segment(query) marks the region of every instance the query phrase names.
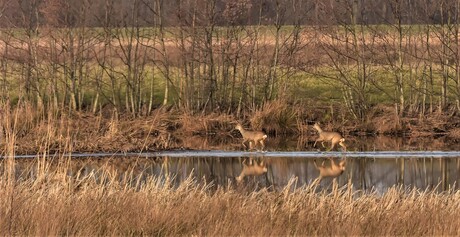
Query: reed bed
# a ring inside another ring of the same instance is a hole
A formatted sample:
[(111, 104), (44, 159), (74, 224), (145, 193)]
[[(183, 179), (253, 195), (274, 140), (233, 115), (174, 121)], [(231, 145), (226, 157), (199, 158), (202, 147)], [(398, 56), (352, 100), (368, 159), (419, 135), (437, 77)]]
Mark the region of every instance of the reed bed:
[[(177, 127), (165, 111), (157, 111), (151, 116), (133, 121), (116, 114), (102, 115), (46, 113), (32, 113), (29, 106), (13, 108), (5, 107), (2, 119), (2, 154), (10, 156), (0, 162), (0, 235), (69, 235), (73, 236), (116, 235), (218, 235), (222, 236), (239, 235), (251, 236), (282, 235), (460, 235), (460, 192), (454, 189), (443, 192), (412, 190), (396, 187), (391, 188), (384, 194), (355, 191), (351, 185), (339, 187), (335, 184), (331, 190), (320, 190), (316, 185), (297, 187), (295, 179), (279, 191), (269, 187), (260, 189), (247, 184), (220, 186), (191, 178), (177, 185), (173, 178), (150, 176), (141, 172), (127, 171), (122, 175), (110, 166), (103, 166), (87, 174), (80, 170), (72, 170), (72, 161), (61, 157), (51, 161), (44, 156), (52, 151), (69, 152), (85, 150), (110, 150), (128, 144), (124, 149), (167, 149), (175, 146), (170, 132)], [(233, 117), (210, 115), (194, 125), (201, 131), (231, 128)], [(30, 149), (42, 154), (31, 165), (32, 172), (19, 173), (14, 155)], [(195, 116), (183, 115), (178, 121), (194, 121)], [(277, 111), (280, 107), (273, 105), (266, 105)], [(279, 119), (291, 121), (291, 116)]]
[[(247, 236), (290, 235), (460, 235), (460, 192), (456, 190), (442, 192), (411, 190), (395, 187), (391, 188), (382, 195), (372, 192), (353, 191), (353, 187), (348, 185), (339, 188), (335, 182), (330, 190), (321, 190), (315, 185), (296, 187), (295, 178), (283, 189), (255, 188), (251, 183), (231, 185), (224, 187), (191, 178), (179, 184), (174, 184), (173, 178), (136, 175), (127, 171), (122, 177), (113, 169), (101, 168), (93, 173), (82, 175), (77, 172), (70, 176), (67, 168), (71, 165), (64, 159), (54, 164), (42, 158), (38, 158), (35, 162), (37, 172), (32, 176), (9, 175), (15, 162), (5, 160), (3, 164), (4, 171), (0, 183), (0, 235), (82, 235), (86, 236), (103, 235), (197, 235), (226, 236), (243, 235)], [(50, 169), (51, 165), (58, 168)]]
[[(14, 107), (10, 107), (9, 104), (0, 104), (0, 116), (0, 153), (4, 154), (7, 152), (8, 142), (13, 142), (14, 154), (30, 154), (54, 152), (130, 152), (184, 148), (195, 149), (206, 149), (206, 146), (220, 148), (227, 145), (229, 139), (239, 138), (239, 134), (234, 128), (237, 122), (242, 122), (250, 129), (262, 129), (270, 133), (270, 138), (278, 134), (292, 134), (306, 128), (300, 116), (300, 111), (292, 108), (280, 101), (267, 103), (263, 108), (254, 111), (248, 115), (247, 119), (238, 119), (233, 116), (222, 113), (213, 113), (205, 114), (159, 108), (153, 111), (147, 116), (135, 117), (127, 113), (120, 113), (116, 110), (105, 110), (98, 113), (82, 112), (73, 112), (58, 110), (40, 111), (33, 108), (30, 103), (24, 102)], [(205, 139), (209, 136), (213, 136), (213, 141), (203, 142), (196, 142), (197, 138), (191, 136), (200, 136)]]
[(274, 101), (266, 102), (260, 109), (256, 109), (250, 116), (250, 120), (253, 127), (259, 129), (264, 129), (268, 132), (274, 134), (284, 134), (297, 133), (303, 129), (304, 125), (302, 119), (300, 115), (302, 111), (300, 108), (300, 105), (292, 105), (286, 101), (280, 100), (276, 100)]

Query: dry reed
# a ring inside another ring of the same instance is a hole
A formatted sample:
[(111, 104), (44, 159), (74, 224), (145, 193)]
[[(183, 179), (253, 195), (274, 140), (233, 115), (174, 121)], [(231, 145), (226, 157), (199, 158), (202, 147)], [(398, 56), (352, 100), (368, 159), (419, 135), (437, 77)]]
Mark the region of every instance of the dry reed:
[(299, 115), (301, 111), (300, 106), (295, 106), (283, 100), (276, 100), (274, 101), (270, 101), (265, 103), (260, 109), (256, 109), (252, 115), (250, 115), (250, 121), (253, 129), (265, 129), (268, 133), (277, 134), (286, 134), (301, 130), (302, 129), (298, 127), (301, 122), (299, 124), (299, 119), (302, 120)]
[(184, 143), (182, 139), (187, 138), (191, 135), (220, 135), (224, 137), (228, 137), (235, 121), (234, 117), (223, 114), (193, 115), (176, 111), (167, 111), (162, 108), (154, 110), (149, 116), (141, 117), (132, 117), (127, 114), (120, 114), (115, 110), (109, 113), (94, 114), (85, 112), (73, 112), (69, 113), (61, 112), (51, 112), (45, 113), (34, 110), (29, 105), (25, 104), (14, 107), (3, 106), (0, 133), (0, 152), (4, 154), (7, 152), (5, 148), (9, 146), (5, 137), (8, 133), (14, 137), (15, 154), (58, 152), (122, 152), (171, 149), (182, 147)]
[[(111, 165), (104, 165), (88, 173), (74, 169), (70, 160), (62, 157), (51, 160), (44, 157), (55, 146), (54, 141), (59, 143), (58, 150), (70, 152), (82, 147), (82, 140), (97, 145), (99, 139), (142, 139), (143, 144), (151, 144), (146, 135), (159, 133), (150, 139), (160, 139), (167, 131), (167, 117), (160, 111), (157, 115), (138, 122), (121, 121), (116, 118), (88, 117), (93, 123), (84, 125), (79, 119), (33, 116), (26, 119), (24, 123), (18, 121), (22, 110), (7, 111), (2, 121), (4, 133), (4, 153), (14, 157), (19, 139), (25, 138), (20, 132), (23, 127), (36, 128), (43, 137), (36, 141), (41, 155), (29, 165), (35, 171), (19, 174), (15, 168), (18, 162), (12, 157), (2, 160), (0, 170), (0, 235), (78, 235), (82, 236), (105, 235), (251, 235), (448, 235), (460, 235), (460, 192), (456, 190), (438, 193), (432, 191), (406, 190), (399, 188), (391, 188), (384, 194), (357, 192), (350, 186), (339, 188), (335, 185), (331, 191), (318, 191), (316, 186), (297, 187), (294, 179), (283, 190), (255, 189), (239, 185), (224, 187), (189, 179), (177, 185), (169, 178), (149, 176), (138, 171), (129, 170), (122, 174)], [(97, 136), (91, 138), (87, 133)], [(76, 114), (68, 116), (86, 116)], [(37, 127), (30, 125), (43, 124)]]
[(262, 190), (256, 191), (243, 187), (219, 187), (189, 179), (175, 187), (170, 179), (151, 177), (142, 180), (128, 171), (122, 180), (110, 170), (103, 168), (96, 173), (70, 178), (65, 175), (65, 169), (54, 171), (42, 172), (37, 179), (26, 179), (11, 184), (2, 179), (0, 183), (0, 235), (214, 235), (341, 235), (458, 235), (460, 228), (460, 192), (454, 190), (442, 193), (396, 188), (391, 188), (383, 195), (352, 191), (351, 187), (339, 188), (335, 185), (331, 191), (317, 191), (315, 186), (307, 186), (296, 188), (294, 179), (284, 189), (277, 191)]

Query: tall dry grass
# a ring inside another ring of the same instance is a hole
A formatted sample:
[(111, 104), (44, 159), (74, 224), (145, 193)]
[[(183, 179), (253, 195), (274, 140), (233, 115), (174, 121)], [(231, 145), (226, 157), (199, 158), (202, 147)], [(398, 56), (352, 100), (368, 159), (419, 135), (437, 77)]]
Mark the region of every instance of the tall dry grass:
[[(357, 192), (350, 186), (340, 188), (333, 186), (332, 191), (320, 190), (315, 186), (297, 187), (294, 179), (283, 190), (255, 189), (251, 186), (237, 185), (224, 187), (189, 179), (177, 185), (172, 178), (155, 177), (132, 170), (121, 174), (110, 166), (103, 166), (89, 173), (82, 170), (73, 170), (72, 160), (62, 157), (51, 159), (45, 157), (57, 144), (62, 151), (73, 152), (84, 141), (94, 144), (100, 144), (99, 139), (133, 139), (137, 138), (145, 144), (151, 144), (145, 137), (151, 133), (168, 134), (168, 117), (161, 110), (154, 116), (135, 122), (120, 118), (115, 114), (106, 118), (94, 116), (79, 121), (80, 115), (45, 116), (38, 114), (27, 115), (22, 121), (22, 114), (27, 110), (26, 106), (19, 110), (7, 110), (2, 119), (3, 135), (3, 153), (10, 156), (0, 162), (0, 235), (76, 235), (83, 236), (106, 235), (268, 235), (460, 235), (460, 192), (456, 190), (439, 193), (430, 191), (406, 190), (394, 187), (383, 194)], [(40, 155), (31, 163), (30, 172), (19, 173), (18, 162), (14, 157), (24, 136), (34, 136)], [(25, 128), (38, 130), (36, 136)], [(229, 126), (219, 121), (214, 126)], [(160, 139), (158, 134), (150, 139)]]
[[(169, 111), (164, 108), (153, 110), (148, 116), (140, 117), (134, 117), (125, 113), (120, 113), (116, 110), (102, 111), (97, 114), (86, 112), (50, 111), (36, 110), (25, 102), (13, 107), (6, 105), (1, 105), (0, 153), (7, 154), (8, 142), (13, 141), (4, 136), (14, 136), (14, 153), (21, 154), (56, 152), (120, 152), (173, 149), (183, 147), (184, 141), (192, 135), (198, 135), (202, 136), (215, 135), (228, 138), (234, 126), (235, 120), (232, 116), (221, 114), (192, 114), (180, 111)], [(196, 147), (187, 147), (193, 149)]]
[(302, 120), (301, 116), (302, 109), (300, 106), (289, 103), (284, 100), (267, 101), (261, 108), (257, 109), (251, 114), (249, 119), (253, 128), (258, 129), (264, 129), (268, 132), (274, 134), (285, 134), (292, 133), (303, 130), (302, 125)]
[(282, 190), (274, 191), (263, 189), (258, 191), (242, 186), (218, 187), (190, 179), (176, 186), (166, 179), (152, 177), (142, 180), (128, 174), (126, 179), (117, 179), (110, 170), (100, 170), (98, 174), (78, 177), (70, 179), (60, 171), (41, 174), (42, 178), (17, 181), (13, 185), (2, 179), (0, 183), (0, 235), (7, 235), (160, 235), (214, 235), (224, 236), (243, 235), (247, 236), (292, 235), (458, 235), (460, 231), (460, 193), (454, 190), (442, 193), (396, 188), (392, 188), (382, 195), (352, 191), (351, 187), (340, 188), (336, 186), (330, 191), (318, 191), (314, 185), (295, 188), (295, 179)]
[(10, 134), (14, 137), (14, 154), (58, 153), (69, 152), (133, 152), (182, 148), (191, 149), (225, 149), (233, 142), (236, 149), (240, 147), (239, 134), (234, 128), (237, 122), (251, 123), (250, 129), (265, 129), (271, 136), (287, 134), (308, 132), (301, 115), (305, 112), (298, 106), (294, 106), (282, 101), (268, 102), (262, 107), (254, 111), (244, 120), (239, 120), (232, 115), (218, 113), (200, 114), (162, 108), (153, 110), (148, 116), (134, 117), (126, 113), (120, 113), (115, 109), (97, 113), (68, 111), (36, 110), (26, 102), (22, 102), (14, 107), (4, 106), (1, 123), (3, 130), (0, 135), (0, 153), (6, 154), (7, 140), (1, 137)]
[(236, 119), (232, 116), (224, 113), (195, 114), (189, 112), (185, 112), (176, 116), (177, 128), (180, 134), (193, 135), (213, 135), (217, 134), (226, 135), (233, 129), (236, 123)]

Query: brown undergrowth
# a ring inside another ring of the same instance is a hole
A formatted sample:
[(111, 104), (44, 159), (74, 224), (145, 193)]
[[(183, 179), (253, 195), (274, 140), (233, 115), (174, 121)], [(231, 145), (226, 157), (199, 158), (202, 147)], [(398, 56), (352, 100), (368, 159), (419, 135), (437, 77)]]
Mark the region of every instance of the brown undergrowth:
[(260, 109), (256, 109), (250, 116), (250, 121), (252, 125), (255, 129), (265, 129), (269, 133), (277, 135), (278, 134), (290, 134), (302, 129), (302, 117), (300, 116), (301, 110), (299, 105), (294, 105), (282, 100), (277, 100), (265, 103)]
[[(234, 116), (223, 113), (210, 113), (206, 114), (169, 110), (162, 108), (156, 109), (148, 116), (135, 117), (126, 113), (120, 113), (115, 110), (109, 111), (102, 111), (96, 114), (81, 112), (47, 111), (37, 110), (25, 103), (14, 108), (5, 107), (2, 123), (2, 134), (13, 134), (15, 138), (15, 150), (16, 154), (47, 152), (120, 152), (175, 149), (180, 148), (207, 148), (206, 145), (215, 146), (220, 142), (225, 143), (230, 139), (240, 136), (234, 128), (238, 121)], [(281, 133), (286, 131), (293, 132), (299, 124), (295, 115), (295, 110), (289, 109), (283, 103), (276, 102), (268, 104), (263, 108), (254, 112), (247, 124), (249, 128), (256, 128), (263, 127), (272, 132)], [(189, 138), (193, 138), (201, 144), (193, 144)], [(213, 138), (214, 143), (206, 141), (208, 136)], [(2, 139), (3, 144), (2, 149), (6, 144), (6, 140)]]
[[(95, 170), (74, 170), (71, 161), (63, 156), (50, 159), (40, 156), (30, 163), (30, 170), (20, 174), (16, 168), (19, 164), (13, 156), (29, 148), (37, 149), (41, 155), (56, 151), (66, 152), (83, 150), (130, 149), (126, 143), (138, 149), (167, 149), (178, 145), (174, 134), (181, 130), (187, 137), (189, 131), (202, 131), (209, 134), (213, 129), (231, 131), (234, 117), (215, 114), (202, 117), (159, 109), (147, 117), (136, 118), (114, 112), (96, 115), (81, 113), (65, 114), (59, 111), (49, 111), (45, 114), (39, 111), (33, 111), (27, 105), (12, 109), (7, 108), (2, 118), (3, 142), (3, 153), (11, 156), (0, 161), (0, 235), (37, 236), (65, 235), (78, 236), (113, 235), (209, 235), (213, 236), (320, 235), (459, 235), (460, 225), (460, 193), (456, 188), (443, 192), (412, 190), (393, 187), (383, 194), (355, 191), (350, 183), (340, 188), (335, 182), (330, 190), (320, 190), (316, 185), (297, 187), (295, 178), (281, 190), (255, 188), (248, 184), (240, 185), (219, 186), (190, 178), (179, 184), (171, 177), (150, 175), (141, 171), (128, 170), (123, 173), (114, 166), (103, 165)], [(191, 130), (181, 129), (181, 126), (194, 126)], [(196, 122), (199, 117), (207, 121)]]
[(450, 113), (432, 113), (426, 116), (410, 115), (400, 118), (394, 114), (392, 107), (378, 106), (370, 113), (370, 117), (364, 122), (348, 120), (340, 109), (305, 106), (298, 104), (290, 104), (279, 100), (265, 103), (263, 107), (246, 112), (243, 119), (227, 113), (194, 113), (161, 108), (154, 110), (150, 115), (137, 117), (114, 110), (102, 111), (96, 114), (85, 112), (71, 112), (35, 109), (25, 102), (11, 109), (8, 105), (2, 106), (0, 141), (2, 154), (6, 152), (4, 148), (8, 141), (6, 134), (14, 135), (14, 154), (26, 154), (42, 152), (120, 152), (175, 149), (179, 148), (194, 149), (220, 148), (236, 138), (240, 138), (240, 134), (234, 129), (237, 122), (241, 122), (246, 129), (264, 130), (268, 133), (271, 140), (276, 136), (289, 134), (305, 136), (313, 138), (316, 134), (311, 125), (316, 121), (320, 121), (325, 130), (338, 131), (349, 137), (359, 133), (372, 134), (403, 134), (415, 137), (420, 136), (445, 135), (455, 139), (460, 138), (460, 121), (457, 115)]

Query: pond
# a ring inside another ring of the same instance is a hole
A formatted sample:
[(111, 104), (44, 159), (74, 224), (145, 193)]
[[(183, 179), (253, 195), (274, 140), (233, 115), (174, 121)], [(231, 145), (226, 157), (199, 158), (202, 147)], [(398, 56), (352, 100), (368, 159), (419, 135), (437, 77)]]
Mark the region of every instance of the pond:
[[(440, 191), (457, 188), (457, 184), (460, 179), (460, 153), (457, 142), (444, 138), (425, 138), (421, 139), (378, 137), (353, 138), (348, 152), (336, 151), (327, 152), (320, 146), (313, 148), (311, 142), (294, 138), (285, 138), (268, 142), (266, 152), (244, 152), (237, 140), (225, 146), (219, 144), (219, 149), (208, 149), (199, 146), (197, 150), (179, 150), (159, 152), (101, 154), (73, 154), (66, 172), (69, 177), (97, 176), (108, 171), (119, 180), (131, 180), (130, 182), (142, 182), (150, 177), (158, 178), (163, 180), (170, 179), (175, 186), (192, 176), (197, 182), (206, 182), (221, 186), (243, 185), (255, 188), (283, 189), (294, 179), (294, 188), (317, 182), (322, 189), (330, 189), (334, 180), (341, 186), (350, 185), (356, 190), (375, 191), (382, 194), (390, 187), (400, 185), (405, 188), (433, 189)], [(26, 180), (37, 176), (38, 159), (33, 156), (17, 156), (15, 167), (18, 180)], [(63, 168), (49, 161), (48, 172)], [(46, 158), (52, 161), (66, 159), (66, 155), (59, 158)], [(214, 146), (208, 143), (205, 147), (211, 148)]]

